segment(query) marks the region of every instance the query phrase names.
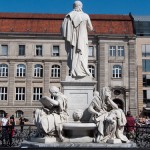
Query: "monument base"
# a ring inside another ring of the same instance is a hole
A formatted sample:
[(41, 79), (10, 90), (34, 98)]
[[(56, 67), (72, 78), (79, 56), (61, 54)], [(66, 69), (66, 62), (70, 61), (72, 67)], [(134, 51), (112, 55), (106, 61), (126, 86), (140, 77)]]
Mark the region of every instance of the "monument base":
[(86, 148), (90, 149), (88, 148), (94, 149), (92, 148), (96, 149), (97, 147), (97, 149), (101, 148), (102, 149), (109, 148), (113, 149), (114, 148), (119, 148), (121, 149), (126, 148), (130, 149), (128, 148), (135, 148), (137, 147), (135, 143), (131, 142), (127, 143), (116, 144), (102, 143), (94, 143), (88, 142), (90, 143), (73, 142), (61, 142), (47, 143), (49, 144), (35, 142), (23, 141), (20, 147), (23, 148), (32, 148), (36, 147), (37, 149), (37, 147), (42, 148), (47, 148), (51, 149), (56, 148), (67, 148), (72, 149), (77, 148), (75, 149), (79, 148), (78, 149), (82, 148)]
[(109, 139), (108, 138), (107, 143), (112, 144), (119, 144), (120, 143), (121, 145), (122, 141), (119, 139)]
[(83, 112), (83, 115), (80, 121), (83, 122), (89, 122), (90, 116), (89, 112), (87, 110), (93, 98), (93, 92), (95, 88), (95, 86), (97, 82), (92, 79), (91, 77), (87, 77), (80, 79), (75, 79), (68, 76), (65, 81), (61, 81), (62, 87), (63, 87), (63, 91), (64, 95), (68, 98), (68, 103), (67, 101), (68, 109), (67, 109), (69, 116), (69, 122), (74, 121), (74, 120), (73, 116), (74, 112), (79, 111)]
[(41, 137), (37, 138), (39, 137), (35, 138), (32, 137), (30, 141), (32, 142), (43, 143), (53, 143), (58, 141), (57, 138), (53, 137), (47, 137), (39, 138)]

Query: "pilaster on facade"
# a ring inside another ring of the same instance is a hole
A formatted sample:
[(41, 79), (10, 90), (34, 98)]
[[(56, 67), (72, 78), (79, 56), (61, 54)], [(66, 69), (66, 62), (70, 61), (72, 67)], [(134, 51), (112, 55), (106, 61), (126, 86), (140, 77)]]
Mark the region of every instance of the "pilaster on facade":
[(105, 73), (106, 75), (105, 68), (105, 43), (100, 41), (99, 39), (98, 52), (98, 64), (97, 62), (98, 68), (98, 78), (97, 76), (98, 82), (98, 90), (100, 91), (105, 85)]
[(128, 52), (129, 62), (129, 87), (130, 91), (129, 98), (130, 96), (129, 103), (129, 107), (133, 115), (136, 115), (137, 113), (137, 70), (136, 57), (135, 42), (136, 41), (129, 41), (128, 46), (128, 50), (129, 54)]
[(126, 89), (125, 94), (125, 112), (129, 111), (130, 107), (129, 100), (130, 102), (129, 98), (130, 100), (129, 94), (129, 90)]
[(49, 62), (45, 62), (44, 65), (44, 80), (43, 87), (44, 85), (43, 90), (44, 90), (43, 93), (44, 96), (48, 96), (49, 94), (50, 78), (50, 63)]
[(32, 104), (32, 93), (33, 89), (32, 88), (32, 84), (33, 70), (33, 63), (31, 62), (27, 62), (27, 68), (26, 83), (26, 104), (27, 106), (31, 106)]
[(8, 86), (8, 92), (9, 90), (8, 99), (8, 104), (9, 106), (13, 106), (14, 105), (15, 93), (15, 62), (11, 62), (10, 60), (9, 67), (9, 76), (8, 83), (9, 81)]
[(143, 84), (142, 71), (142, 66), (138, 66), (137, 70), (138, 68), (137, 72), (138, 82), (137, 81), (138, 86), (137, 84), (138, 88), (137, 96), (138, 98), (138, 113), (139, 115), (141, 110), (142, 112), (143, 106)]
[(62, 61), (61, 65), (62, 63), (61, 68), (61, 81), (64, 81), (67, 75), (69, 75), (69, 70), (67, 65), (67, 61)]

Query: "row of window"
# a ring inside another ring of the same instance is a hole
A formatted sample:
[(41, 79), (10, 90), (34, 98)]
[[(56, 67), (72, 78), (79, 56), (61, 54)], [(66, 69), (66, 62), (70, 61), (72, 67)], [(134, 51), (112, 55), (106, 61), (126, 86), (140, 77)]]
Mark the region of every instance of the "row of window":
[(124, 46), (109, 46), (109, 56), (111, 56), (116, 57), (114, 56), (124, 57), (125, 53), (124, 50)]
[[(112, 77), (115, 78), (121, 78), (122, 76), (122, 67), (119, 65), (114, 65), (113, 68), (112, 73)], [(17, 71), (16, 76), (19, 77), (25, 77), (26, 73), (26, 66), (23, 64), (18, 64), (17, 67)], [(43, 66), (40, 64), (36, 64), (34, 67), (34, 77), (43, 77)], [(51, 72), (51, 77), (60, 77), (60, 66), (58, 65), (52, 65)], [(8, 65), (6, 64), (0, 64), (0, 77), (7, 77), (8, 75)], [(88, 65), (89, 70), (93, 77), (95, 77), (95, 67), (91, 65)]]
[[(113, 68), (112, 73), (112, 77), (115, 78), (121, 78), (122, 76), (122, 67), (119, 65), (114, 65)], [(26, 73), (26, 66), (23, 64), (19, 64), (17, 65), (17, 69), (16, 76), (19, 77), (25, 77)], [(43, 66), (40, 64), (36, 64), (34, 67), (34, 77), (43, 77)], [(60, 66), (58, 65), (52, 65), (51, 72), (51, 77), (60, 77)], [(0, 64), (0, 77), (7, 77), (8, 75), (8, 65), (6, 64)], [(93, 77), (95, 77), (95, 67), (91, 65), (88, 65), (89, 70)]]
[[(43, 56), (43, 46), (41, 45), (36, 45), (35, 48), (35, 56)], [(26, 46), (24, 45), (19, 45), (18, 48), (18, 56), (25, 56), (26, 54)], [(60, 47), (56, 45), (52, 47), (51, 54), (53, 56), (60, 56)], [(8, 45), (1, 45), (0, 54), (2, 56), (8, 56)], [(94, 48), (93, 46), (89, 46), (89, 56), (94, 56)]]
[[(121, 78), (122, 76), (122, 67), (119, 65), (114, 65), (113, 68), (112, 73), (112, 77), (115, 78)], [(25, 100), (25, 87), (16, 87), (16, 100)], [(37, 88), (33, 88), (33, 100), (39, 100), (42, 96), (42, 88), (40, 87), (35, 87)], [(52, 69), (51, 76), (54, 77), (60, 77), (60, 66), (56, 65), (54, 65), (53, 67), (52, 65)], [(34, 68), (34, 76), (37, 77), (42, 77), (43, 75), (43, 67), (36, 65), (34, 66), (38, 66)], [(7, 100), (7, 87), (0, 87), (0, 100)], [(17, 68), (17, 75), (21, 77), (24, 75), (25, 75), (25, 68), (21, 67), (21, 69), (19, 68)], [(90, 65), (89, 66), (89, 70), (92, 74), (94, 78), (95, 76), (95, 70), (94, 66)], [(6, 72), (5, 72), (2, 74), (6, 74)], [(7, 70), (9, 69), (5, 69), (3, 70)], [(7, 73), (8, 75), (8, 70)], [(1, 76), (1, 72), (0, 74)]]
[[(26, 54), (26, 46), (24, 45), (19, 45), (18, 48), (18, 55), (21, 56), (25, 56)], [(43, 46), (41, 45), (36, 45), (35, 48), (35, 55), (38, 56), (42, 56), (43, 54)], [(1, 49), (0, 54), (2, 56), (7, 56), (8, 54), (8, 45), (1, 45), (1, 47), (0, 51)], [(59, 56), (59, 50), (60, 52), (59, 46), (53, 46), (52, 51), (52, 56)]]
[[(150, 57), (150, 45), (146, 44), (142, 45), (142, 57)], [(142, 66), (143, 72), (150, 72), (150, 60), (148, 59), (142, 59)], [(150, 90), (143, 90), (143, 102), (146, 103), (149, 101), (150, 101)], [(150, 75), (143, 75), (143, 86), (145, 87), (150, 86)]]
[[(15, 92), (15, 100), (19, 100), (22, 101), (23, 100), (24, 102), (25, 98), (25, 87), (16, 87)], [(34, 87), (33, 90), (33, 100), (38, 100), (42, 97), (43, 89), (42, 87)], [(8, 98), (8, 92), (7, 87), (0, 87), (0, 100), (7, 100)]]
[[(14, 117), (19, 118), (24, 115), (24, 112), (21, 110), (17, 110), (16, 112), (16, 116)], [(0, 118), (3, 118), (6, 113), (4, 110), (0, 110)], [(34, 115), (34, 112), (33, 113)]]
[[(125, 54), (124, 50), (124, 46), (109, 46), (109, 56), (119, 56), (123, 57)], [(41, 45), (36, 45), (35, 48), (35, 56), (42, 56), (43, 54), (43, 46)], [(25, 56), (26, 54), (26, 46), (24, 45), (19, 45), (18, 48), (18, 55), (21, 56)], [(51, 51), (52, 56), (60, 56), (60, 49), (58, 45), (56, 45), (52, 47), (52, 53)], [(0, 55), (5, 56), (9, 55), (8, 54), (8, 45), (1, 45), (1, 48)], [(90, 56), (94, 56), (94, 48), (93, 46), (89, 46), (88, 55)]]
[[(150, 59), (142, 59), (142, 68), (143, 72), (150, 72)], [(146, 44), (142, 45), (142, 57), (150, 57), (150, 45)], [(143, 102), (145, 103), (150, 102), (150, 90), (143, 90)], [(150, 86), (150, 75), (143, 75), (143, 86), (146, 87)]]
[[(23, 64), (18, 64), (17, 67), (16, 76), (19, 77), (25, 77), (26, 75), (26, 66)], [(41, 64), (38, 64), (34, 65), (34, 77), (43, 77), (43, 66)], [(60, 66), (58, 65), (52, 65), (51, 72), (51, 77), (60, 77)], [(6, 64), (0, 64), (0, 77), (7, 77), (8, 75), (8, 65)], [(95, 77), (95, 67), (91, 65), (88, 66), (90, 72), (92, 73), (93, 77)]]

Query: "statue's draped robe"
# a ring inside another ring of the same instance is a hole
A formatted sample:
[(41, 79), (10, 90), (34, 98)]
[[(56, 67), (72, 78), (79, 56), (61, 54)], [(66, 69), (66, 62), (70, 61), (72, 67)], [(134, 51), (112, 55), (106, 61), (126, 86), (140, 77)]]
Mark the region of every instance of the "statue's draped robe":
[(53, 110), (50, 110), (50, 114), (48, 114), (43, 110), (45, 109), (36, 109), (35, 116), (35, 124), (38, 128), (39, 129), (45, 130), (43, 131), (46, 133), (51, 133), (59, 128), (60, 124), (61, 126), (63, 122), (67, 122), (68, 115), (67, 112), (67, 101), (66, 97), (62, 94), (60, 92), (60, 94), (57, 98), (59, 104), (60, 105), (51, 109)]
[(103, 136), (104, 136), (104, 121), (108, 115), (108, 113), (105, 109), (105, 104), (102, 99), (99, 98), (101, 97), (95, 96), (92, 101), (90, 105), (92, 105), (92, 106), (96, 111), (100, 113), (100, 115), (98, 116), (93, 115), (92, 118), (92, 120), (96, 123), (98, 130), (99, 133)]
[(104, 102), (103, 97), (101, 97), (95, 96), (92, 101), (90, 105), (92, 105), (92, 106), (97, 113), (98, 111), (100, 115), (98, 116), (93, 115), (92, 118), (92, 120), (94, 120), (97, 126), (98, 131), (103, 137), (102, 141), (106, 142), (109, 139), (119, 138), (121, 141), (126, 142), (129, 140), (127, 138), (124, 134), (123, 136), (124, 127), (126, 124), (126, 118), (124, 113), (122, 109), (117, 108), (115, 109), (111, 109), (109, 112), (107, 109), (109, 105)]
[(89, 16), (81, 11), (80, 12), (76, 11), (73, 11), (66, 15), (62, 24), (62, 29), (61, 27), (62, 34), (65, 39), (70, 45), (70, 49), (69, 53), (71, 53), (71, 59), (72, 63), (70, 67), (72, 76), (76, 77), (80, 77), (89, 76), (91, 75), (88, 69), (88, 35), (87, 30), (93, 30), (93, 29)]
[[(126, 142), (128, 141), (127, 137), (123, 134), (124, 130), (124, 126), (125, 126), (127, 121), (126, 120), (125, 114), (124, 114), (123, 110), (118, 108), (119, 109), (112, 109), (109, 113), (106, 119), (105, 128), (106, 126), (105, 134), (106, 136), (104, 137), (104, 141), (108, 141), (106, 140), (109, 139), (119, 138), (121, 141)], [(112, 120), (113, 123), (109, 123), (107, 120), (109, 117), (111, 121)]]

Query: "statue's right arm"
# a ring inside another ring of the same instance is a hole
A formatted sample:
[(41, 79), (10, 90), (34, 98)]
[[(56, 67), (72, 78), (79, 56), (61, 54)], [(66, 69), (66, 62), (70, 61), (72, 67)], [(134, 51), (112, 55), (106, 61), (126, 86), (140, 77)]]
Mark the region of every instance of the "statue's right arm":
[(93, 105), (93, 104), (92, 102), (88, 108), (88, 111), (92, 114), (98, 115), (98, 112), (94, 110)]
[(118, 107), (116, 103), (114, 103), (110, 97), (107, 97), (109, 103), (114, 109), (118, 109)]
[(88, 15), (87, 26), (89, 31), (93, 31), (93, 27), (89, 16)]
[(59, 102), (50, 98), (46, 96), (41, 98), (43, 99), (47, 99), (52, 105), (57, 106), (59, 105)]

